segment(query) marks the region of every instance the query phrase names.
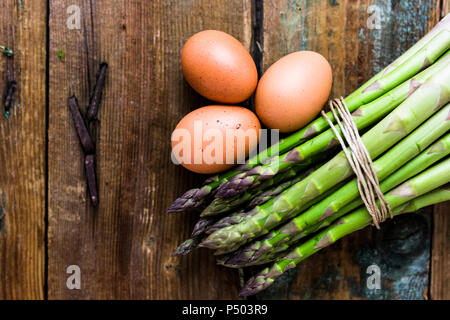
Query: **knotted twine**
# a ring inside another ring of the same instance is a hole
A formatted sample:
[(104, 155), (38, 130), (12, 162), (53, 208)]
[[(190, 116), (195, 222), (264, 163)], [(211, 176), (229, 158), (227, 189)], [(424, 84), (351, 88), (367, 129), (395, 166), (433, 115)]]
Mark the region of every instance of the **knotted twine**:
[[(369, 153), (363, 143), (358, 131), (358, 129), (350, 113), (343, 97), (329, 101), (331, 111), (342, 133), (342, 136), (324, 111), (320, 112), (329, 124), (340, 144), (352, 169), (356, 175), (358, 188), (361, 198), (373, 220), (373, 224), (379, 229), (379, 224), (387, 219), (389, 215), (392, 219), (392, 211), (384, 195), (381, 190), (377, 176)], [(377, 205), (376, 198), (379, 200), (379, 206)]]

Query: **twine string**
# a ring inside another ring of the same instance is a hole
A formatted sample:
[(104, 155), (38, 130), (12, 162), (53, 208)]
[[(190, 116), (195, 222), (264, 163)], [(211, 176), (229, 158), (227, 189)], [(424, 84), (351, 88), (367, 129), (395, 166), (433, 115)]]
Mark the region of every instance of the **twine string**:
[(373, 220), (373, 224), (379, 229), (379, 224), (384, 221), (390, 216), (392, 219), (392, 211), (380, 187), (378, 178), (369, 153), (362, 140), (359, 134), (357, 126), (342, 96), (340, 99), (335, 99), (329, 102), (330, 109), (337, 123), (336, 127), (323, 110), (322, 115), (329, 124), (336, 138), (339, 142), (349, 163), (357, 178), (357, 185), (361, 198)]

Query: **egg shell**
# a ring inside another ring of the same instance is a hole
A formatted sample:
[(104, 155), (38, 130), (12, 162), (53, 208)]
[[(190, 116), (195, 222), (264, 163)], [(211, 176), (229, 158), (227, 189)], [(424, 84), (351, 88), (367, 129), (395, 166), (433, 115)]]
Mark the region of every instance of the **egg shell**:
[[(249, 153), (250, 149), (255, 148), (259, 140), (259, 135), (261, 127), (260, 123), (255, 114), (246, 108), (235, 106), (225, 106), (213, 105), (200, 108), (193, 111), (186, 115), (178, 124), (172, 134), (172, 146), (173, 154), (179, 163), (187, 169), (197, 173), (210, 174), (219, 172), (233, 167), (236, 163), (237, 159), (245, 159)], [(222, 140), (222, 148), (221, 150), (223, 157), (208, 149), (214, 146), (215, 137), (211, 139), (215, 132), (219, 133), (218, 139)], [(237, 138), (232, 135), (247, 133), (254, 136), (253, 140), (248, 137), (246, 137), (239, 143)], [(211, 163), (211, 159), (216, 158), (221, 163)], [(190, 148), (190, 157), (184, 152)], [(196, 144), (194, 140), (200, 137), (200, 141)], [(233, 142), (227, 144), (227, 137)], [(195, 163), (196, 159), (200, 160), (200, 163)], [(245, 143), (245, 148), (242, 148), (242, 143)], [(208, 137), (208, 133), (212, 135)]]
[(256, 66), (251, 56), (245, 47), (236, 39), (232, 36), (224, 32), (213, 30), (206, 30), (193, 35), (186, 43), (182, 51), (181, 58), (182, 71), (186, 80), (194, 90), (203, 96), (211, 100), (223, 103), (235, 104), (248, 99), (255, 90), (258, 78)]
[(321, 55), (315, 52), (309, 51), (299, 51), (287, 55), (280, 59), (268, 68), (260, 80), (255, 95), (255, 110), (260, 120), (268, 127), (274, 129), (278, 129), (282, 132), (289, 132), (297, 130), (303, 127), (314, 119), (322, 109), (329, 97), (332, 85), (332, 72), (331, 67), (326, 59)]

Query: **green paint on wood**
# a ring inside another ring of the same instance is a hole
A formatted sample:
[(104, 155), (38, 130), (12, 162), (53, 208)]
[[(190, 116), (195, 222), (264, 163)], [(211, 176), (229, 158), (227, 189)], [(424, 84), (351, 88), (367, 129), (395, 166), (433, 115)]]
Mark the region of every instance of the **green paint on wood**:
[[(397, 217), (392, 221), (386, 221), (379, 232), (374, 229), (376, 239), (374, 244), (361, 246), (356, 255), (356, 259), (361, 268), (359, 281), (350, 286), (352, 296), (370, 299), (391, 299), (412, 300), (423, 299), (428, 286), (428, 264), (430, 257), (430, 240), (431, 236), (430, 225), (430, 214), (410, 214)], [(381, 289), (368, 289), (367, 284), (367, 267), (374, 264), (381, 268)]]
[(309, 31), (306, 22), (306, 16), (308, 8), (308, 0), (289, 0), (287, 9), (279, 11), (280, 21), (283, 32), (283, 37), (280, 38), (280, 43), (281, 47), (285, 47), (285, 54), (300, 50), (307, 50), (308, 46), (308, 41)]
[[(367, 41), (371, 42), (372, 64), (374, 74), (380, 71), (387, 65), (404, 52), (424, 35), (428, 27), (428, 21), (430, 14), (435, 7), (435, 2), (427, 0), (403, 1), (383, 1), (379, 0), (374, 2), (373, 7), (379, 15), (380, 21), (379, 25), (381, 29), (368, 29), (366, 25), (362, 26), (365, 29), (363, 33), (368, 37)], [(366, 12), (367, 17), (369, 18), (369, 14)], [(377, 13), (372, 13), (371, 15), (375, 15)]]
[(336, 0), (329, 0), (329, 4), (332, 6), (339, 6), (339, 2)]

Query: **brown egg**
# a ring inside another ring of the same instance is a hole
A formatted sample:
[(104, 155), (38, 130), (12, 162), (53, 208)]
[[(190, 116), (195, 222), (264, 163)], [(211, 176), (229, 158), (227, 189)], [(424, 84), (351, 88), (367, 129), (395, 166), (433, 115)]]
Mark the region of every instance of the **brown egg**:
[(250, 150), (256, 148), (259, 138), (259, 131), (261, 127), (258, 119), (255, 114), (246, 108), (235, 106), (220, 106), (214, 105), (200, 108), (193, 111), (186, 115), (178, 124), (172, 134), (172, 160), (177, 163), (194, 172), (206, 174), (216, 173), (233, 167), (240, 159), (239, 163), (243, 163)]
[(221, 31), (211, 30), (206, 30), (193, 35), (186, 43), (182, 51), (181, 58), (182, 71), (186, 80), (196, 92), (211, 100), (219, 102), (232, 104), (241, 102), (249, 98), (256, 88), (258, 76), (255, 64), (247, 49), (236, 39), (230, 35)]
[(330, 93), (332, 84), (332, 70), (327, 60), (321, 55), (315, 52), (309, 51), (299, 51), (287, 55), (279, 60), (269, 67), (260, 80), (255, 95), (255, 104), (256, 112), (260, 120), (268, 127), (274, 129), (278, 129), (282, 132), (289, 132), (297, 130), (303, 127), (315, 118), (326, 103)]

